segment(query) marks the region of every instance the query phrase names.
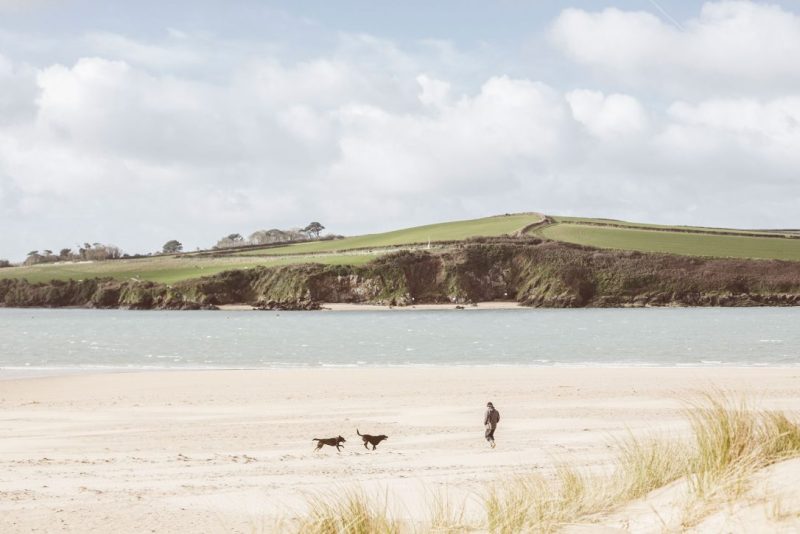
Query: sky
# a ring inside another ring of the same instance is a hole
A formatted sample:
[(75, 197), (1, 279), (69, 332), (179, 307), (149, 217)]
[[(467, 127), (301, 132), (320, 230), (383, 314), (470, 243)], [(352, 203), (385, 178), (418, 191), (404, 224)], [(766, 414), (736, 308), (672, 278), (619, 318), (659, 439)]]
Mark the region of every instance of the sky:
[(179, 239), (187, 250), (210, 247), (223, 235), (322, 222), (331, 233), (353, 235), (443, 221), (522, 211), (617, 218), (645, 222), (753, 228), (798, 228), (800, 224), (800, 11), (799, 2), (621, 0), (556, 2), (546, 0), (336, 1), (221, 1), (0, 0), (0, 258), (22, 261), (28, 251), (72, 247), (85, 242), (111, 243), (132, 254), (156, 251), (169, 239)]

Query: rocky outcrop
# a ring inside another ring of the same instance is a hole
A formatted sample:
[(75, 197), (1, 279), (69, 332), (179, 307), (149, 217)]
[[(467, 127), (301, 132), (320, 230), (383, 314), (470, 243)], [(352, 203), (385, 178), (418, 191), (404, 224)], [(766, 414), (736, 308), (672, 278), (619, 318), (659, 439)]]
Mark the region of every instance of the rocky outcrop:
[(603, 250), (531, 238), (474, 239), (454, 246), (444, 252), (408, 251), (385, 255), (364, 266), (335, 266), (308, 264), (229, 271), (168, 286), (158, 283), (101, 279), (33, 284), (18, 280), (0, 280), (0, 306), (78, 306), (104, 308), (155, 309), (211, 309), (224, 304), (247, 304), (260, 309), (316, 309), (324, 302), (370, 303), (401, 306), (419, 303), (463, 303), (497, 300), (515, 300), (527, 306), (547, 307), (728, 306), (800, 306), (800, 262), (702, 258)]

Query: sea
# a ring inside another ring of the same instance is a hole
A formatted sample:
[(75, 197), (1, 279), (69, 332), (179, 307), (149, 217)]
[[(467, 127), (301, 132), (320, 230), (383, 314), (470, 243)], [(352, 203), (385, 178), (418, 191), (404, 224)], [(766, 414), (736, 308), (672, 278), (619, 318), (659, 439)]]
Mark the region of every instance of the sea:
[(735, 366), (799, 366), (800, 358), (800, 308), (637, 308), (627, 309), (392, 310), (319, 312), (231, 311), (141, 311), (69, 309), (0, 309), (0, 377), (81, 372), (185, 369), (234, 369), (421, 366), (603, 366), (620, 367)]

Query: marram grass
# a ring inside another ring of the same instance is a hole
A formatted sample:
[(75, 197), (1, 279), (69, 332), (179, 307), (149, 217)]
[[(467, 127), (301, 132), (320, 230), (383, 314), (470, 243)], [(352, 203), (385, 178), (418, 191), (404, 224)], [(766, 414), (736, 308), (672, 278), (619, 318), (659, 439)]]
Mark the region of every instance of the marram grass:
[(339, 493), (312, 496), (309, 500), (309, 514), (300, 520), (298, 532), (304, 534), (397, 534), (401, 532), (399, 522), (392, 517), (385, 497), (377, 499), (368, 497), (362, 490), (349, 490)]
[(614, 443), (616, 454), (607, 470), (597, 471), (576, 468), (565, 463), (559, 464), (550, 478), (536, 473), (518, 476), (489, 485), (483, 499), (486, 520), (479, 524), (466, 520), (465, 503), (455, 507), (444, 492), (431, 495), (428, 521), (422, 526), (401, 521), (389, 512), (386, 496), (372, 500), (359, 490), (322, 497), (313, 497), (309, 502), (309, 514), (299, 520), (299, 532), (313, 534), (377, 534), (486, 531), (498, 534), (529, 532), (556, 532), (571, 524), (596, 522), (601, 516), (680, 479), (688, 481), (687, 507), (682, 526), (689, 528), (725, 501), (739, 497), (747, 487), (747, 480), (755, 472), (776, 462), (800, 456), (800, 425), (782, 412), (750, 409), (747, 403), (717, 391), (703, 396), (686, 410), (692, 433), (687, 440), (654, 437), (638, 438), (632, 435)]

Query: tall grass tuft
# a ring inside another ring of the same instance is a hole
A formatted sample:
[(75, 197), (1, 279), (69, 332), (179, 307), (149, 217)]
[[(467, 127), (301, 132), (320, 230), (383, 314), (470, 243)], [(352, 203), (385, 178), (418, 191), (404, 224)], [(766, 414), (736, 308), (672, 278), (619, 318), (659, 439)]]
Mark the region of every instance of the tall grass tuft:
[(301, 519), (298, 532), (305, 534), (398, 534), (400, 530), (400, 523), (392, 517), (388, 511), (387, 498), (371, 499), (361, 491), (352, 490), (345, 492), (341, 495), (333, 495), (315, 496), (309, 499), (309, 515)]
[(699, 497), (707, 497), (719, 491), (738, 494), (746, 488), (744, 481), (754, 471), (781, 460), (800, 455), (800, 427), (781, 412), (754, 410), (745, 402), (718, 392), (703, 396), (701, 403), (693, 405), (687, 413), (693, 430), (695, 445), (695, 452), (691, 459), (689, 481)]
[(626, 439), (617, 443), (618, 451), (615, 464), (614, 477), (615, 477), (613, 498), (609, 505), (614, 505), (643, 497), (649, 493), (670, 483), (686, 475), (689, 468), (689, 448), (683, 441), (652, 437), (644, 439), (638, 439), (631, 435)]
[(443, 490), (432, 492), (429, 498), (430, 503), (428, 527), (427, 532), (439, 534), (452, 534), (468, 532), (474, 530), (474, 525), (471, 525), (469, 521), (466, 517), (466, 500), (455, 505), (444, 488)]
[(501, 534), (509, 534), (517, 532), (554, 532), (566, 525), (595, 514), (607, 511), (633, 499), (638, 498), (677, 479), (686, 474), (686, 448), (676, 441), (638, 440), (631, 436), (619, 444), (620, 450), (611, 470), (603, 473), (587, 473), (563, 464), (556, 467), (555, 480), (549, 480), (539, 475), (522, 476), (492, 487), (486, 499), (487, 522), (490, 532)]

